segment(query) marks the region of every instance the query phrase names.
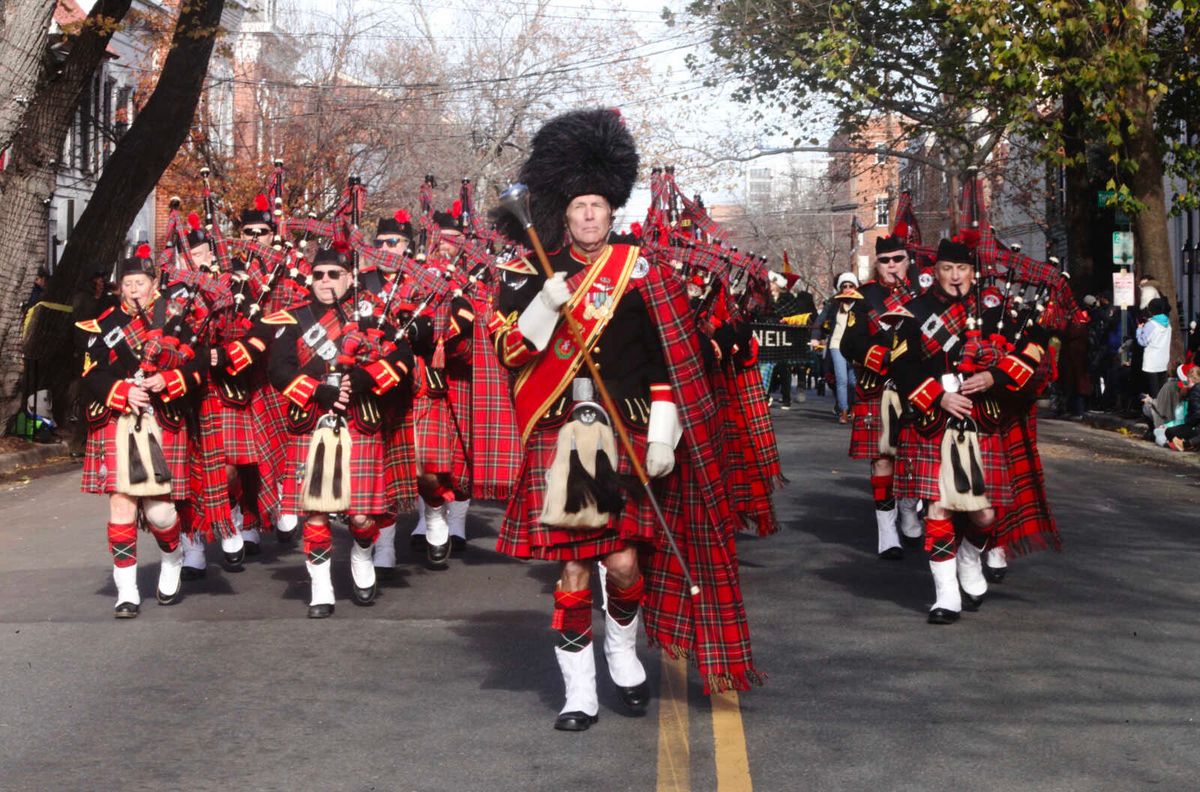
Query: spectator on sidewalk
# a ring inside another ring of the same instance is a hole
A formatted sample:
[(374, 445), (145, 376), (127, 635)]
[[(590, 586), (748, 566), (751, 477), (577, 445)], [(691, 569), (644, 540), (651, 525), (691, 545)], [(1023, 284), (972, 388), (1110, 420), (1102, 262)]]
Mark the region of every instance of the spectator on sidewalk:
[(1066, 415), (1071, 418), (1082, 418), (1088, 397), (1092, 395), (1092, 385), (1089, 373), (1088, 325), (1089, 315), (1080, 309), (1075, 322), (1071, 323), (1061, 337), (1061, 346), (1059, 362), (1059, 383), (1062, 393), (1062, 398), (1058, 412), (1059, 416)]
[(1165, 430), (1165, 437), (1170, 447), (1178, 451), (1200, 449), (1200, 366), (1189, 362), (1179, 367), (1177, 373), (1182, 385), (1188, 389), (1182, 400), (1186, 406), (1185, 415), (1179, 423)]
[(1142, 369), (1147, 394), (1153, 395), (1158, 393), (1162, 386), (1166, 382), (1170, 351), (1172, 330), (1169, 315), (1169, 306), (1166, 300), (1160, 296), (1149, 301), (1144, 310), (1136, 332), (1136, 338), (1139, 345), (1144, 348), (1142, 359)]
[(1120, 313), (1106, 295), (1087, 295), (1083, 300), (1089, 311), (1088, 336), (1088, 366), (1091, 383), (1093, 407), (1104, 410), (1115, 408), (1118, 393), (1117, 382), (1118, 378), (1114, 373), (1114, 368), (1119, 367), (1120, 327)]

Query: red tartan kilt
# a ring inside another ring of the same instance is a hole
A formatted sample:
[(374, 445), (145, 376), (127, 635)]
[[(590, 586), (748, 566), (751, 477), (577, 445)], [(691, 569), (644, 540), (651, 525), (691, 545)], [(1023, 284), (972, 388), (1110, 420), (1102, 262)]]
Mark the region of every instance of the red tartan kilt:
[(280, 392), (268, 383), (253, 391), (250, 408), (250, 416), (255, 425), (256, 439), (260, 446), (261, 466), (266, 471), (280, 472), (285, 462), (288, 436), (286, 425), (286, 416), (289, 402)]
[[(116, 492), (116, 433), (117, 421), (115, 416), (101, 429), (90, 430), (86, 442), (81, 491), (93, 494), (112, 494)], [(182, 426), (177, 433), (160, 424), (162, 435), (162, 449), (172, 477), (172, 499), (181, 500), (188, 498), (189, 468), (189, 446), (186, 426)]]
[[(459, 407), (462, 402), (456, 401), (451, 412), (450, 396), (433, 400), (424, 396), (415, 398), (413, 409), (413, 440), (417, 465), (423, 473), (449, 474), (456, 487), (470, 480), (470, 469), (464, 447), (470, 436), (469, 417), (469, 407)], [(462, 433), (456, 430), (455, 416)]]
[(385, 423), (382, 435), (385, 441), (384, 462), (387, 501), (391, 506), (413, 504), (417, 498), (416, 475), (416, 461), (413, 446), (413, 426), (410, 412), (402, 421), (392, 418)]
[[(383, 434), (365, 435), (348, 426), (351, 438), (350, 483), (351, 503), (348, 513), (370, 515), (382, 514), (389, 511), (384, 473), (384, 449)], [(288, 436), (287, 463), (281, 511), (286, 514), (306, 514), (301, 504), (301, 487), (304, 467), (311, 438), (310, 434)]]
[(879, 445), (882, 429), (881, 406), (881, 396), (866, 398), (854, 404), (852, 410), (853, 418), (849, 456), (854, 459), (875, 459), (880, 457)]
[[(539, 524), (537, 519), (543, 507), (546, 485), (546, 472), (552, 463), (557, 444), (557, 430), (534, 429), (526, 443), (524, 459), (505, 514), (497, 544), (498, 551), (519, 558), (532, 558), (548, 560), (584, 560), (603, 556), (624, 548), (628, 542), (648, 542), (655, 539), (657, 532), (656, 518), (648, 499), (643, 497), (635, 501), (627, 495), (625, 507), (612, 528), (598, 530), (549, 528)], [(678, 455), (676, 469), (670, 476), (655, 483), (655, 492), (668, 522), (677, 535), (681, 532), (683, 505), (679, 487), (684, 465)], [(636, 452), (644, 460), (646, 435), (631, 428), (629, 433)], [(619, 473), (632, 475), (632, 468), (618, 441)]]
[(257, 464), (260, 460), (260, 453), (255, 439), (259, 436), (255, 429), (252, 411), (249, 405), (245, 408), (235, 408), (225, 405), (214, 391), (210, 390), (205, 395), (199, 411), (200, 430), (202, 434), (210, 435), (219, 434), (219, 439), (223, 450), (225, 462), (232, 465)]
[[(899, 498), (920, 498), (932, 503), (940, 499), (939, 475), (941, 462), (940, 451), (942, 434), (929, 438), (920, 434), (909, 424), (901, 429), (895, 466), (895, 496)], [(1005, 508), (1009, 506), (1012, 498), (1007, 458), (1002, 437), (996, 433), (979, 433), (979, 441), (983, 467), (986, 495), (993, 507)]]

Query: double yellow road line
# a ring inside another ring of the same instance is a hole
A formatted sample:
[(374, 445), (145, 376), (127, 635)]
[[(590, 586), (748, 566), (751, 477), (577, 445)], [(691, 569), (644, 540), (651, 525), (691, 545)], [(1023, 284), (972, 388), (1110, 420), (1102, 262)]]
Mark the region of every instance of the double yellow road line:
[[(660, 688), (657, 770), (657, 792), (691, 792), (687, 660), (672, 658), (664, 652), (662, 656), (662, 678)], [(752, 785), (738, 694), (733, 690), (711, 695), (711, 711), (717, 786), (718, 792), (750, 792)]]

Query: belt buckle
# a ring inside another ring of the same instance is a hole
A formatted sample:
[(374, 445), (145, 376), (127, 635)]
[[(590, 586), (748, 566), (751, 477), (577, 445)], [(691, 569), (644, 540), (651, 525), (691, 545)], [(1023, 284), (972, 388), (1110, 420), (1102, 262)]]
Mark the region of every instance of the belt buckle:
[(575, 378), (572, 383), (571, 397), (573, 402), (590, 402), (595, 401), (595, 388), (594, 384), (590, 378)]

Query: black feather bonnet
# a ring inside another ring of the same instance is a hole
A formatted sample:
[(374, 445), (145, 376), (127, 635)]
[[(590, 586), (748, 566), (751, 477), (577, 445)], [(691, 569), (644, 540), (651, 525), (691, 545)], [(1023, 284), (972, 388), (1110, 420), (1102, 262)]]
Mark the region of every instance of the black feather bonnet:
[[(615, 212), (627, 202), (637, 178), (639, 161), (635, 143), (618, 110), (602, 108), (567, 112), (546, 122), (533, 138), (530, 155), (519, 172), (518, 180), (529, 188), (531, 197), (531, 219), (547, 251), (557, 250), (564, 242), (564, 215), (569, 202), (580, 195), (600, 195), (606, 198)], [(524, 230), (512, 216), (502, 210), (495, 215), (500, 231), (518, 243), (527, 241)]]

